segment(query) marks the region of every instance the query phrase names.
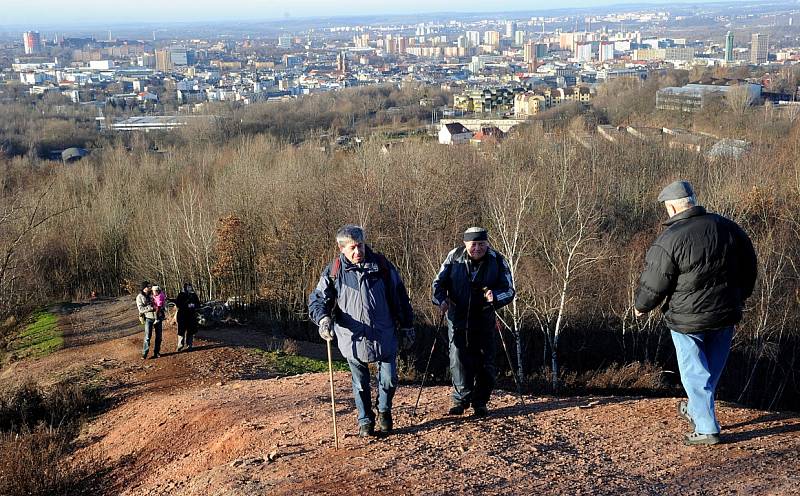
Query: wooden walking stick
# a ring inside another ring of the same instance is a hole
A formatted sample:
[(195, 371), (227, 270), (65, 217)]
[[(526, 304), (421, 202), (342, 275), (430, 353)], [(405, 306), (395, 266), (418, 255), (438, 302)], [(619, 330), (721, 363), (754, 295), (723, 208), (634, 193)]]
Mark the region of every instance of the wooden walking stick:
[(328, 358), (329, 372), (330, 385), (331, 401), (332, 408), (333, 428), (333, 432), (335, 444), (335, 448), (339, 449), (338, 434), (336, 420), (335, 393), (334, 388), (332, 359), (331, 340), (326, 338)]

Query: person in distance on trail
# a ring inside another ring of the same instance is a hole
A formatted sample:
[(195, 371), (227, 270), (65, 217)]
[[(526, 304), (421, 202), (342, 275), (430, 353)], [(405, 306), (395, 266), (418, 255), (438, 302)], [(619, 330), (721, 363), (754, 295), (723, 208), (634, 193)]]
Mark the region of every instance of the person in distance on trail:
[(175, 318), (177, 327), (178, 340), (177, 341), (177, 352), (185, 350), (191, 350), (193, 347), (193, 338), (197, 331), (197, 313), (200, 307), (200, 301), (191, 284), (187, 282), (183, 284), (183, 289), (176, 297), (173, 301), (176, 305), (177, 311)]
[(494, 362), (495, 350), (496, 310), (510, 303), (515, 295), (510, 269), (504, 257), (490, 246), (486, 229), (472, 226), (463, 233), (463, 244), (448, 253), (432, 284), (432, 301), (447, 318), (449, 345), (450, 369), (453, 385), (451, 415), (462, 415), (471, 404), (475, 416), (480, 417), (488, 415), (487, 405), (495, 382), (496, 370)]
[(143, 322), (145, 332), (142, 359), (146, 359), (149, 351), (151, 338), (155, 329), (155, 340), (152, 358), (155, 359), (160, 357), (160, 349), (162, 337), (162, 326), (161, 322), (156, 323), (157, 317), (151, 295), (151, 284), (146, 281), (142, 283), (140, 292), (136, 298), (136, 303), (140, 318)]
[(405, 347), (410, 347), (414, 341), (413, 312), (406, 289), (396, 268), (381, 254), (366, 246), (363, 228), (355, 225), (345, 225), (335, 233), (339, 254), (323, 271), (316, 287), (309, 296), (309, 313), (311, 320), (317, 324), (320, 336), (326, 340), (337, 339), (339, 350), (347, 360), (352, 376), (353, 392), (358, 414), (359, 436), (364, 437), (376, 434), (375, 417), (371, 404), (369, 363), (376, 363), (378, 371), (378, 434), (387, 435), (392, 431), (392, 401), (398, 381), (396, 361), (399, 337), (403, 339)]
[(644, 269), (635, 296), (635, 314), (640, 316), (661, 306), (675, 346), (681, 381), (689, 399), (678, 402), (678, 415), (689, 423), (691, 430), (683, 439), (687, 445), (711, 445), (720, 442), (720, 428), (715, 411), (715, 392), (729, 353), (735, 325), (742, 319), (744, 301), (752, 294), (757, 275), (756, 253), (748, 236), (736, 223), (722, 216), (708, 212), (698, 204), (690, 182), (675, 181), (664, 188), (658, 196), (658, 202), (664, 202), (669, 218), (664, 224), (667, 228), (655, 241), (647, 252)]

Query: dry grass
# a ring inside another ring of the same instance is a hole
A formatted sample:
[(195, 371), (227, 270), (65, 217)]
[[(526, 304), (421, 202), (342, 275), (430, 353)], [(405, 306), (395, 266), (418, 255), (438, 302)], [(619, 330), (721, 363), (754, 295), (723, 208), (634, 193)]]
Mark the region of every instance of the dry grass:
[(283, 339), (282, 351), (288, 355), (299, 355), (301, 351), (300, 344), (296, 340), (289, 338)]
[(0, 393), (0, 494), (12, 496), (23, 495), (98, 494), (98, 477), (104, 469), (99, 457), (90, 455), (77, 458), (72, 457), (73, 441), (79, 432), (84, 419), (101, 405), (102, 397), (95, 388), (73, 381), (64, 380), (46, 389), (30, 382)]
[[(663, 376), (663, 370), (656, 365), (648, 362), (633, 362), (622, 365), (615, 363), (606, 368), (579, 374), (575, 372), (562, 372), (559, 376), (560, 393), (603, 392), (611, 394), (628, 393), (664, 393), (668, 388)], [(527, 377), (527, 386), (534, 391), (552, 392), (552, 371), (548, 368), (543, 368), (537, 373)]]
[(582, 375), (580, 380), (588, 389), (611, 390), (629, 389), (636, 390), (657, 391), (665, 389), (666, 385), (664, 381), (662, 369), (650, 363), (635, 362), (624, 365), (613, 364), (608, 368), (596, 371), (589, 371)]
[(0, 434), (0, 494), (11, 496), (34, 495), (58, 495), (97, 494), (98, 485), (95, 476), (100, 466), (96, 457), (83, 457), (78, 460), (70, 456), (72, 435), (65, 428), (40, 426), (32, 430), (25, 428), (22, 432), (14, 433), (7, 432)]

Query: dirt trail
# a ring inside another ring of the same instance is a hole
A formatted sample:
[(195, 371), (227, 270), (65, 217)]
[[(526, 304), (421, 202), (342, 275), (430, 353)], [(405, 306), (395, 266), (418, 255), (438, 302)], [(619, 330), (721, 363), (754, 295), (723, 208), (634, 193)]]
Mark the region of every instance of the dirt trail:
[[(710, 448), (683, 447), (678, 437), (686, 425), (675, 416), (675, 400), (614, 397), (526, 398), (527, 407), (520, 407), (516, 397), (500, 390), (492, 397), (490, 417), (483, 419), (446, 417), (449, 389), (443, 385), (426, 388), (415, 425), (409, 415), (417, 394), (413, 386), (401, 386), (395, 400), (396, 433), (386, 439), (365, 441), (357, 437), (349, 374), (337, 372), (335, 380), (342, 448), (332, 449), (327, 374), (313, 374), (276, 378), (249, 346), (264, 345), (264, 338), (250, 329), (202, 331), (196, 351), (145, 361), (140, 359), (141, 333), (128, 300), (113, 300), (72, 307), (62, 320), (68, 333), (67, 348), (39, 361), (15, 363), (0, 374), (3, 383), (27, 377), (41, 379), (89, 365), (116, 386), (117, 405), (91, 422), (81, 437), (90, 450), (102, 454), (110, 467), (111, 493), (131, 495), (370, 494), (706, 494), (798, 494), (800, 486), (800, 417), (752, 410), (726, 404), (718, 407), (726, 444)], [(175, 329), (165, 329), (165, 350), (175, 349)], [(309, 345), (317, 354), (322, 345)]]

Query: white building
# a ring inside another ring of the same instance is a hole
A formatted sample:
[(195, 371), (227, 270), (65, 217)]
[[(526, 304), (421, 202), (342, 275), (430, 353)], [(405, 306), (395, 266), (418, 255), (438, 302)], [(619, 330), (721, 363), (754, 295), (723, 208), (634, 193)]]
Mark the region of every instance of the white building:
[(94, 60), (89, 62), (89, 68), (92, 70), (109, 70), (114, 68), (114, 62), (110, 60)]
[(469, 142), (473, 135), (474, 134), (460, 123), (451, 123), (442, 125), (439, 132), (439, 143), (447, 145), (464, 144)]

